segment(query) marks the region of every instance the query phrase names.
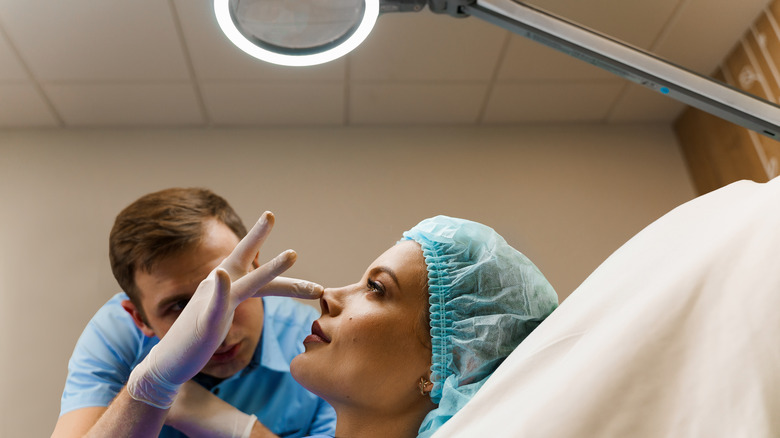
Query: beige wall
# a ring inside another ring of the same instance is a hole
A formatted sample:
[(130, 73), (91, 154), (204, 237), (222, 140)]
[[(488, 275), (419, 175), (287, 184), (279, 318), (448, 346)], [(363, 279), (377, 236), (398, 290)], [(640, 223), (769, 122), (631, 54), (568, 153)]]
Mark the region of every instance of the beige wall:
[(301, 254), (290, 274), (337, 286), (356, 281), (370, 261), (397, 240), (402, 232), (424, 218), (438, 213), (471, 218), (491, 225), (539, 265), (563, 299), (621, 243), (665, 212), (695, 195), (671, 129), (666, 126), (623, 126), (583, 125), (487, 129), (470, 128), (270, 130), (198, 130), (0, 131), (0, 292), (0, 380), (0, 437), (48, 436), (56, 420), (68, 357), (81, 329), (98, 307), (117, 290), (107, 262), (107, 236), (117, 211), (142, 194), (170, 186), (206, 186), (228, 198), (249, 225), (267, 208), (277, 214), (277, 226), (264, 250), (267, 257), (290, 246)]

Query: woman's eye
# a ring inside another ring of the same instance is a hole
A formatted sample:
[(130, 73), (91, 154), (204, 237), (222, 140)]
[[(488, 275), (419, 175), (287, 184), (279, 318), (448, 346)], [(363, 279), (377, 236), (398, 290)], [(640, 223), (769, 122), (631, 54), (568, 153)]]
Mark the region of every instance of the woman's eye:
[(368, 279), (367, 284), (369, 290), (376, 293), (381, 295), (385, 293), (384, 287), (382, 284), (371, 279)]

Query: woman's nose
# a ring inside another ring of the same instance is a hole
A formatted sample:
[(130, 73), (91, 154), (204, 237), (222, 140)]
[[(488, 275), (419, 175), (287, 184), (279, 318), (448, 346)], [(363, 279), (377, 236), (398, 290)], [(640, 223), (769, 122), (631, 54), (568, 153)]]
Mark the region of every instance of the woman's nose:
[(346, 288), (325, 288), (322, 296), (320, 299), (320, 303), (322, 314), (325, 315), (335, 316), (339, 314), (343, 307), (343, 299), (345, 294)]

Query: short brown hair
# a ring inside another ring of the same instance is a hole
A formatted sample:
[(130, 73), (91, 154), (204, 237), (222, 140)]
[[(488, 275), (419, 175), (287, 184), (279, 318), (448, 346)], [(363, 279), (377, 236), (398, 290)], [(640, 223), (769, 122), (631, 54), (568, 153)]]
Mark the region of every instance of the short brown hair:
[(171, 188), (145, 195), (122, 210), (116, 218), (109, 239), (109, 255), (112, 271), (119, 285), (140, 312), (142, 317), (146, 322), (146, 316), (140, 302), (139, 292), (135, 283), (135, 274), (138, 269), (149, 272), (163, 259), (197, 247), (203, 238), (204, 223), (213, 218), (224, 224), (234, 232), (239, 239), (243, 238), (247, 231), (242, 221), (226, 200), (207, 189), (199, 188)]

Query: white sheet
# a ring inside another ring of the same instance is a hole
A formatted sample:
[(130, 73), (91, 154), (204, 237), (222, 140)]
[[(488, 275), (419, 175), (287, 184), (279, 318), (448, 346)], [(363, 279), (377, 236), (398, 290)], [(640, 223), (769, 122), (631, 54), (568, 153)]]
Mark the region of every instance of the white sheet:
[(554, 438), (577, 437), (780, 437), (780, 177), (768, 183), (738, 182), (682, 205), (646, 228), (607, 259), (561, 306), (509, 356), (470, 403), (438, 431), (433, 437), (537, 437)]

